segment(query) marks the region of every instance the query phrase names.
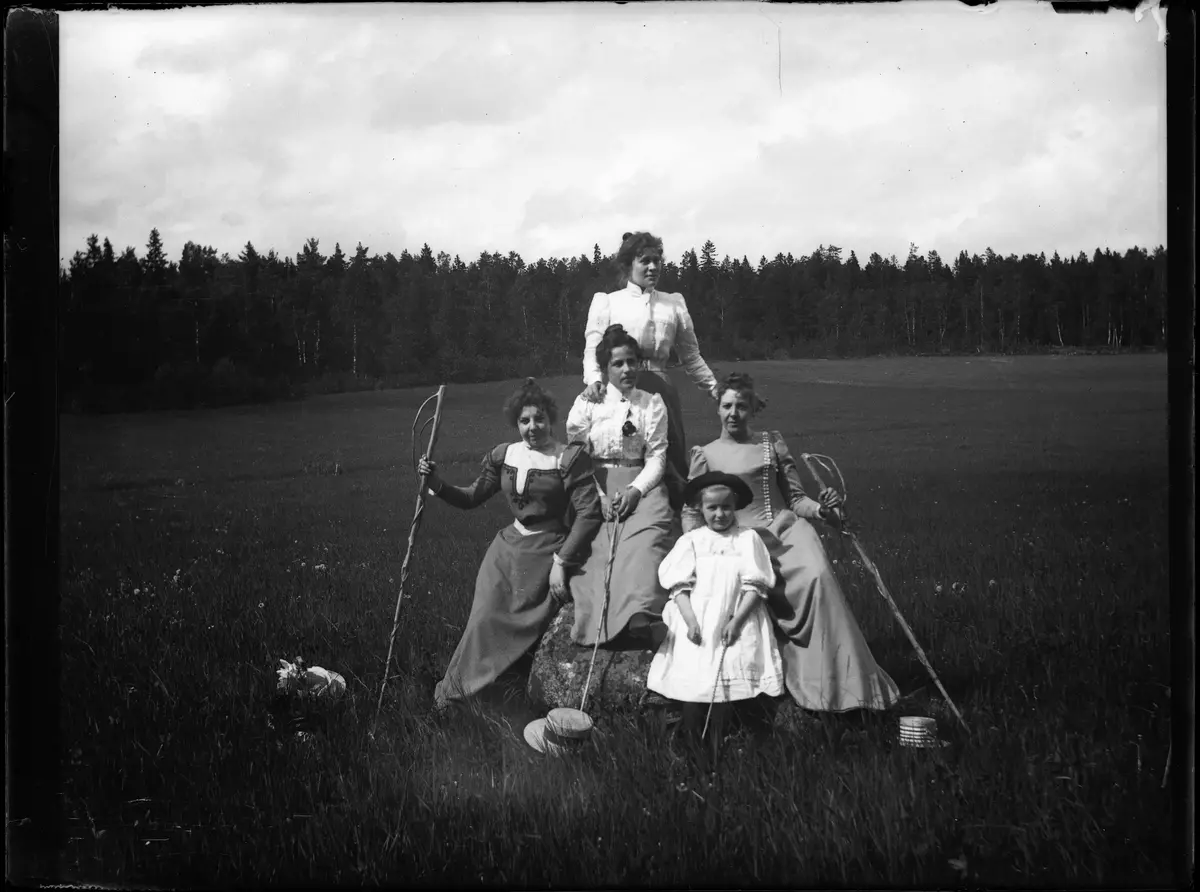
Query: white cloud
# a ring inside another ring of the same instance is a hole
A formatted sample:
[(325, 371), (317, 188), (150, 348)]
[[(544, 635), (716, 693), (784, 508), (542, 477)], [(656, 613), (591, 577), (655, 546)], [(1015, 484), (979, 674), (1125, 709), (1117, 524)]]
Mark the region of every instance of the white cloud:
[(808, 252), (821, 243), (902, 256), (911, 240), (948, 256), (967, 250), (1068, 252), (1164, 242), (1164, 51), (1150, 17), (1135, 25), (1131, 15), (1058, 16), (1045, 4), (1012, 2), (985, 16), (960, 4), (927, 2), (887, 5), (638, 4), (245, 6), (135, 12), (67, 12), (61, 17), (62, 253), (78, 251), (91, 231), (141, 251), (151, 227), (158, 226), (173, 257), (189, 238), (235, 255), (246, 242), (293, 255), (310, 235), (350, 251), (359, 240), (378, 253), (430, 246), (469, 259), (485, 249), (534, 257), (612, 251), (624, 229), (651, 228), (663, 236), (672, 257), (708, 238), (734, 257)]

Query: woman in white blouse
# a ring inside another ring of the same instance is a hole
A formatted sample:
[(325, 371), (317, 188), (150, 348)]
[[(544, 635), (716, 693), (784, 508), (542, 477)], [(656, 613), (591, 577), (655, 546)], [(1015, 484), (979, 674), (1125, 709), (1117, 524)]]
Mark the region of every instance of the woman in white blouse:
[(717, 380), (701, 355), (692, 319), (682, 294), (658, 292), (656, 288), (663, 266), (663, 241), (647, 232), (625, 233), (616, 260), (627, 283), (623, 289), (610, 293), (597, 292), (592, 299), (585, 331), (584, 369), (585, 397), (594, 403), (604, 399), (604, 369), (595, 359), (597, 347), (607, 326), (619, 324), (639, 342), (645, 364), (637, 382), (639, 389), (662, 397), (668, 413), (668, 441), (666, 481), (673, 506), (678, 510), (681, 506), (682, 487), (688, 476), (689, 465), (679, 395), (665, 368), (673, 348), (690, 379), (715, 401), (719, 398)]
[(632, 638), (651, 638), (653, 626), (661, 627), (661, 614), (668, 593), (659, 584), (658, 568), (679, 534), (662, 480), (666, 464), (668, 420), (664, 399), (636, 387), (642, 367), (641, 346), (618, 324), (606, 328), (594, 351), (597, 366), (604, 369), (607, 380), (600, 402), (591, 402), (584, 393), (575, 400), (566, 423), (568, 441), (585, 443), (591, 455), (605, 518), (620, 521), (607, 610), (602, 618), (612, 528), (605, 524), (592, 542), (590, 554), (578, 575), (570, 581), (575, 610), (572, 639), (582, 645), (611, 642), (627, 630)]

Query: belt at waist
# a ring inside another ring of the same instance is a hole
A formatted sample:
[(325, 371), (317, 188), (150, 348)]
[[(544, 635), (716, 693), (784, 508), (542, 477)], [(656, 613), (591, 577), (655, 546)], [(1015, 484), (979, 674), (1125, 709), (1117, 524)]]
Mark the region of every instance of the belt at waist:
[(647, 370), (659, 373), (663, 373), (667, 371), (666, 363), (653, 360), (644, 360), (643, 367)]
[(615, 467), (638, 468), (644, 467), (644, 461), (640, 460), (624, 459), (595, 459), (593, 464), (602, 467)]
[(540, 522), (532, 522), (528, 525), (522, 524), (519, 520), (513, 519), (513, 528), (522, 536), (528, 536), (541, 533), (549, 533), (559, 532), (562, 528), (561, 523), (556, 519), (545, 520)]

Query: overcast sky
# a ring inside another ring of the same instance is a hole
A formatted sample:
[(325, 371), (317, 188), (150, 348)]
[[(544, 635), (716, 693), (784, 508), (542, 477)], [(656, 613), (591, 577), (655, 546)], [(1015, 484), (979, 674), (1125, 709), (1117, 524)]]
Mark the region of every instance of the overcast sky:
[(61, 19), (61, 235), (64, 258), (83, 248), (90, 232), (143, 255), (149, 230), (158, 226), (172, 260), (188, 239), (236, 256), (246, 242), (293, 256), (314, 236), (325, 253), (362, 243), (373, 253), (419, 251), (423, 243), (469, 261), (483, 251), (517, 251), (526, 259), (616, 250), (622, 231), (647, 228), (664, 238), (670, 259), (712, 238), (720, 255), (808, 254), (820, 244), (904, 258), (910, 242), (951, 259), (959, 252), (1072, 252), (1165, 244), (1165, 49), (1149, 14), (1057, 15), (1047, 3), (1009, 0), (981, 11), (949, 0), (914, 0), (888, 5), (768, 5), (753, 3), (247, 6), (174, 10), (65, 12)]

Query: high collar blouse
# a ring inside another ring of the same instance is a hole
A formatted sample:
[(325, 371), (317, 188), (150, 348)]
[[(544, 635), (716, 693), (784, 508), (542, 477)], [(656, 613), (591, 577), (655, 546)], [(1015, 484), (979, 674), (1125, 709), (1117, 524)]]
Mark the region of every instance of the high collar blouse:
[(641, 287), (630, 282), (624, 289), (610, 293), (597, 292), (592, 299), (585, 330), (585, 347), (583, 361), (585, 385), (604, 380), (605, 376), (599, 366), (595, 354), (606, 327), (619, 323), (640, 345), (648, 368), (659, 373), (665, 370), (672, 348), (692, 381), (703, 391), (716, 396), (717, 384), (715, 377), (701, 355), (693, 322), (683, 295), (656, 291), (642, 292)]
[[(644, 462), (644, 466), (631, 485), (635, 487), (644, 495), (661, 481), (666, 465), (668, 421), (666, 408), (661, 396), (633, 388), (627, 398), (610, 383), (606, 386), (603, 403), (591, 403), (582, 393), (572, 405), (566, 424), (567, 437), (570, 442), (586, 442), (594, 461)], [(627, 420), (636, 429), (629, 437), (623, 433)]]

